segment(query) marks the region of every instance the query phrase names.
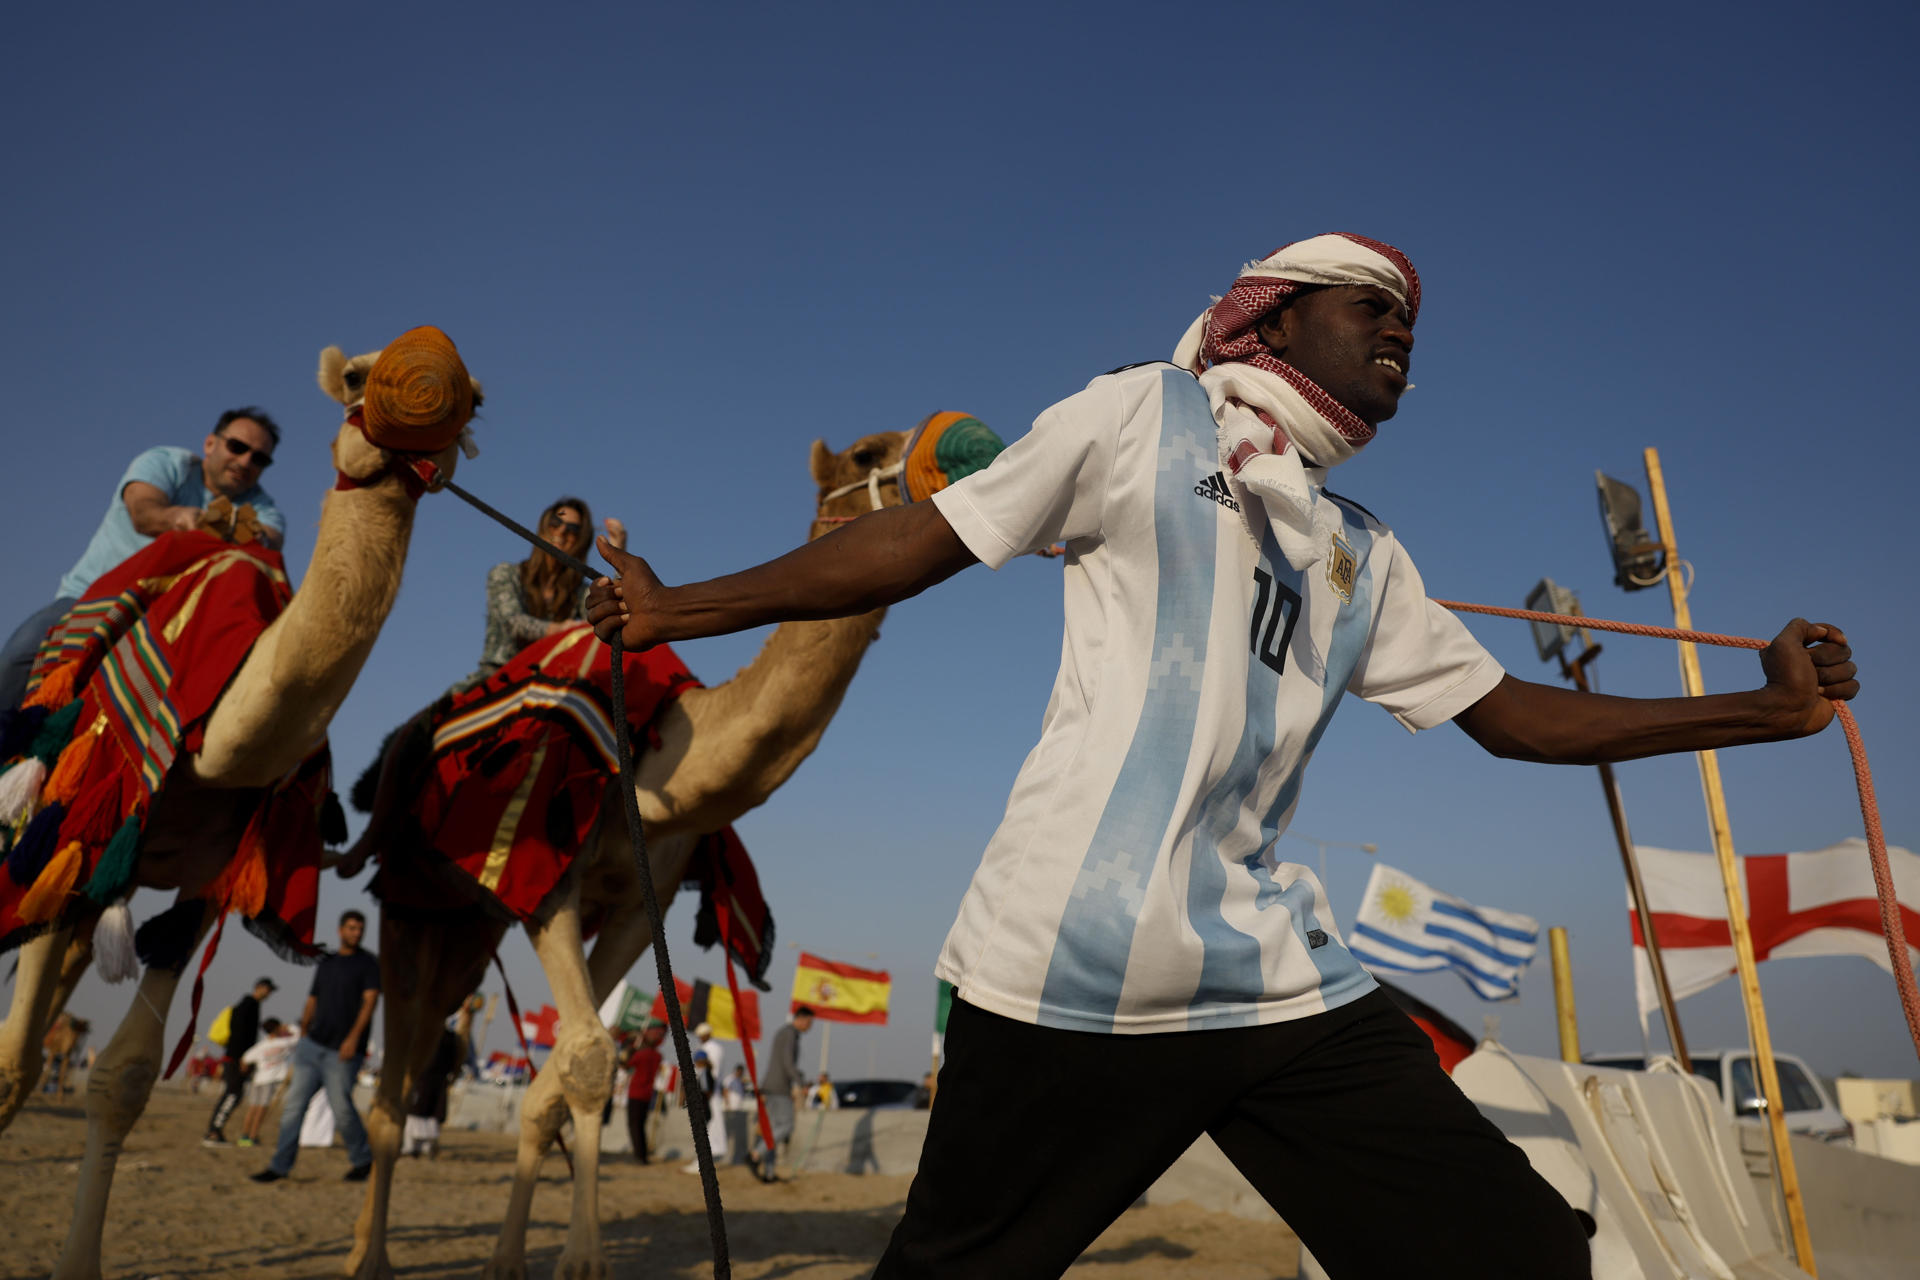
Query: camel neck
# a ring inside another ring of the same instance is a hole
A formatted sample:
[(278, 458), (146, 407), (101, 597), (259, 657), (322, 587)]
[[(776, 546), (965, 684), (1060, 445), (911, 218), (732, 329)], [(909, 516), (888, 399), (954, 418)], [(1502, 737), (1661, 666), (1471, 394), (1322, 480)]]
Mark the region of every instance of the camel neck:
[(203, 784), (233, 786), (268, 785), (299, 763), (318, 743), (360, 671), (396, 599), (416, 506), (397, 475), (370, 485), (329, 491), (323, 498), (320, 524), (308, 569), (286, 610), (262, 634), (209, 720), (204, 746), (193, 765)]

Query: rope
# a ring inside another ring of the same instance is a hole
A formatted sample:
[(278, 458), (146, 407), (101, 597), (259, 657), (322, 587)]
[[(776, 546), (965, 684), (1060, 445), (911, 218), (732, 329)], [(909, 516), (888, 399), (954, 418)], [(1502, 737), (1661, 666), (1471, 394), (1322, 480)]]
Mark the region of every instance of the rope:
[[(705, 1201), (713, 1253), (715, 1280), (730, 1280), (731, 1275), (723, 1209), (706, 1129), (708, 1105), (697, 1084), (689, 1038), (673, 978), (660, 907), (634, 785), (633, 760), (625, 698), (624, 649), (617, 633), (610, 642), (612, 709), (619, 763), (619, 778), (630, 841), (641, 881), (660, 985), (682, 1080), (688, 1083), (688, 1110)], [(445, 481), (444, 488), (590, 580), (605, 576), (603, 572), (568, 554), (451, 481)]]
[[(1920, 1055), (1920, 995), (1886, 851), (1885, 839), (1868, 761), (1856, 720), (1845, 701), (1834, 699), (1834, 711), (1843, 731), (1853, 766), (1885, 939), (1903, 1013), (1916, 1051)], [(1745, 637), (1435, 599), (1435, 603), (1452, 610), (1536, 622), (1727, 647), (1760, 650), (1767, 648), (1768, 641)]]
[(708, 1105), (699, 1082), (666, 946), (662, 913), (657, 896), (633, 779), (632, 755), (624, 694), (624, 648), (617, 631), (610, 640), (613, 715), (620, 766), (620, 785), (630, 841), (641, 878), (661, 990), (687, 1096), (690, 1123), (707, 1211), (716, 1280), (728, 1280), (731, 1274), (723, 1211), (707, 1131)]

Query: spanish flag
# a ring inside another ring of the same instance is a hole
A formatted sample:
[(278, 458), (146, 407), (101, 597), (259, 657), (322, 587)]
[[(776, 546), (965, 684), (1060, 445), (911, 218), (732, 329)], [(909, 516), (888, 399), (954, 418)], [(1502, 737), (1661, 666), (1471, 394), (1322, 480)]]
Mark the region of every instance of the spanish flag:
[(803, 951), (800, 955), (793, 988), (792, 1006), (807, 1006), (823, 1021), (886, 1025), (890, 993), (889, 972), (870, 970), (826, 960)]
[[(738, 1008), (730, 991), (715, 988), (703, 979), (690, 983), (675, 977), (675, 986), (688, 1030), (706, 1022), (716, 1038), (724, 1040), (757, 1040), (761, 1033), (757, 996), (753, 991), (742, 992)], [(663, 1023), (668, 1020), (664, 997), (656, 996), (651, 1009), (651, 1017)]]

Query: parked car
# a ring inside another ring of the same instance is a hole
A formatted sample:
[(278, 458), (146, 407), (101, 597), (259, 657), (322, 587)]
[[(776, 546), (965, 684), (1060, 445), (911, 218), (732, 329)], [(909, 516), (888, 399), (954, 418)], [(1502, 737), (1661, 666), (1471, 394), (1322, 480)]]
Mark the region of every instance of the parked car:
[[(1837, 1106), (1828, 1090), (1804, 1061), (1791, 1054), (1775, 1053), (1774, 1059), (1786, 1112), (1787, 1129), (1823, 1140), (1852, 1146), (1853, 1128)], [(1728, 1114), (1735, 1119), (1759, 1123), (1763, 1118), (1766, 1104), (1750, 1053), (1744, 1050), (1703, 1050), (1690, 1053), (1694, 1074), (1711, 1083)], [(1645, 1057), (1637, 1053), (1588, 1053), (1582, 1059), (1593, 1065), (1630, 1070), (1645, 1070)]]
[(835, 1082), (834, 1087), (839, 1106), (844, 1109), (853, 1108), (881, 1108), (896, 1109), (913, 1107), (919, 1086), (914, 1080), (862, 1079)]

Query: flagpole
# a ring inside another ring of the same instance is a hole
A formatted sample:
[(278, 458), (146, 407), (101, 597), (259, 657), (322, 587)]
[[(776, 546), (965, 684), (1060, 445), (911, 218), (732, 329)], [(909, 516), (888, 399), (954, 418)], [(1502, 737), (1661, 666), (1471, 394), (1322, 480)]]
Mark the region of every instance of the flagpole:
[[(1748, 1028), (1764, 1094), (1774, 1157), (1798, 1266), (1817, 1277), (1799, 1182), (1781, 1102), (1781, 1090), (1771, 1045), (1722, 783), (1714, 750), (1702, 750), (1697, 755), (1713, 841), (1727, 903), (1729, 923)], [(1665, 562), (1664, 570), (1672, 601), (1677, 629), (1693, 629), (1658, 451), (1650, 446), (1643, 454)], [(1679, 642), (1684, 689), (1689, 697), (1703, 696), (1703, 682), (1695, 644)]]
[[(1660, 947), (1654, 929), (1643, 881), (1631, 837), (1617, 780), (1610, 763), (1602, 762), (1597, 766), (1617, 844), (1623, 861), (1633, 908), (1637, 919), (1674, 1056), (1686, 1073), (1691, 1074), (1692, 1064), (1681, 1027)], [(1581, 633), (1583, 650), (1579, 658), (1570, 664), (1561, 653), (1560, 661), (1564, 675), (1583, 693), (1591, 692), (1585, 668), (1600, 654), (1602, 646), (1591, 643), (1584, 628)]]
[(823, 1030), (819, 1074), (823, 1076), (827, 1074), (829, 1061), (831, 1029), (833, 1024), (831, 1020), (822, 1019)]
[(1549, 929), (1550, 949), (1561, 1060), (1578, 1065), (1581, 1060), (1568, 935), (1564, 927), (1554, 926)]

